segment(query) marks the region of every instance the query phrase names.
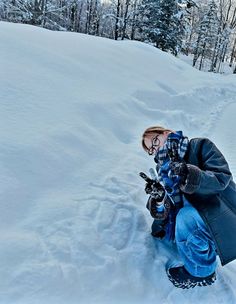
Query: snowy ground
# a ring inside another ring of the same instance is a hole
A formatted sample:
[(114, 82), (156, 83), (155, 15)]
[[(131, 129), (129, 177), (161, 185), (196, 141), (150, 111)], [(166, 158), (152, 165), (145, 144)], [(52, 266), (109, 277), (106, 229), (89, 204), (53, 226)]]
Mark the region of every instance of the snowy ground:
[(75, 33), (54, 32), (30, 26), (0, 22), (0, 156), (0, 178), (1, 182), (0, 205), (0, 304), (44, 304), (143, 303), (147, 304), (156, 303), (235, 303), (236, 261), (223, 267), (219, 266), (216, 283), (210, 287), (182, 290), (172, 287), (165, 274), (165, 266), (169, 261), (178, 260), (174, 245), (156, 241), (150, 236), (150, 227), (152, 220), (145, 208), (146, 198), (143, 189), (144, 184), (138, 175), (139, 171), (147, 171), (155, 163), (141, 150), (140, 139), (143, 130), (148, 126), (158, 124), (182, 131), (189, 136), (206, 136), (214, 140), (225, 155), (236, 178), (236, 139), (234, 135), (236, 106), (235, 101), (236, 90), (235, 75), (222, 76), (197, 71), (187, 64), (146, 44), (126, 41), (119, 42)]

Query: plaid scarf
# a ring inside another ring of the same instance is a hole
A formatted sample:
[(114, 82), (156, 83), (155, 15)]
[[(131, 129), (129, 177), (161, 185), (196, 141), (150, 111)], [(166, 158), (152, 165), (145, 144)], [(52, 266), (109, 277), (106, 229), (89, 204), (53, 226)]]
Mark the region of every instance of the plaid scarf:
[(183, 135), (182, 131), (178, 131), (175, 133), (170, 133), (167, 138), (166, 142), (163, 147), (160, 148), (156, 154), (154, 159), (156, 163), (157, 163), (161, 166), (166, 160), (167, 159), (169, 159), (168, 151), (172, 149), (173, 149), (173, 143), (174, 141), (177, 145), (177, 150), (179, 159), (182, 160), (184, 157), (188, 148), (189, 141), (187, 137), (183, 136)]
[[(166, 229), (166, 233), (169, 240), (173, 240), (175, 236), (175, 226), (176, 216), (178, 212), (183, 205), (182, 193), (179, 188), (179, 180), (180, 180), (179, 176), (174, 175), (172, 171), (169, 168), (169, 166), (171, 161), (169, 153), (173, 152), (178, 161), (183, 160), (188, 148), (189, 142), (188, 138), (183, 136), (182, 131), (178, 131), (175, 133), (170, 133), (167, 138), (166, 142), (163, 147), (160, 148), (156, 154), (154, 159), (157, 164), (157, 170), (159, 181), (163, 184), (165, 188), (169, 187), (173, 191), (167, 192), (173, 204), (173, 208), (169, 211), (168, 221)], [(166, 178), (163, 178), (163, 174), (164, 174)], [(166, 183), (168, 180), (169, 184)]]

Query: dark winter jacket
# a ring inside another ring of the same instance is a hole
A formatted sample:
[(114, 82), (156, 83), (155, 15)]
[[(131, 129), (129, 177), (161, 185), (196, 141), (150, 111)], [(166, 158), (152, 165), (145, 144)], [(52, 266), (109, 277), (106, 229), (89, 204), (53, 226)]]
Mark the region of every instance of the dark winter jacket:
[[(190, 140), (189, 147), (184, 159), (186, 161), (189, 171), (185, 185), (179, 187), (186, 198), (198, 211), (208, 228), (215, 243), (222, 265), (225, 265), (236, 258), (236, 187), (227, 163), (223, 155), (214, 144), (209, 139), (203, 138), (195, 138)], [(163, 212), (158, 219), (155, 215), (152, 229), (157, 237), (163, 238), (165, 227), (168, 220)], [(150, 211), (150, 197), (146, 206)], [(168, 195), (163, 203), (168, 205)]]
[(188, 201), (196, 208), (208, 227), (216, 246), (222, 265), (224, 265), (235, 259), (236, 259), (236, 186), (232, 178), (232, 176), (225, 158), (215, 145), (208, 139), (203, 138), (195, 138), (190, 140), (189, 148), (185, 157), (185, 160), (188, 165), (189, 172), (186, 184), (180, 188), (181, 189)]

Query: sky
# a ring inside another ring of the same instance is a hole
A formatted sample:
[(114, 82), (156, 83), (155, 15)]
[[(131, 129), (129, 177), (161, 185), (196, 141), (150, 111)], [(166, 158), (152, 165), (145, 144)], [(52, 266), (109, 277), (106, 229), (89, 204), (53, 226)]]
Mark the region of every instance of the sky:
[(178, 58), (143, 43), (132, 41), (117, 41), (77, 33), (55, 32), (27, 25), (0, 22), (0, 145), (0, 181), (0, 278), (0, 304), (75, 304), (112, 303), (116, 304), (189, 303), (235, 303), (236, 263), (232, 262), (224, 267), (219, 264), (217, 271), (217, 280), (213, 286), (184, 290), (173, 287), (165, 274), (166, 264), (181, 262), (174, 245), (153, 239), (150, 233), (152, 219), (145, 207), (147, 198), (144, 189), (144, 181), (137, 175), (141, 171), (148, 172), (149, 168), (154, 167), (153, 158), (145, 154), (141, 147), (141, 135), (144, 129), (152, 125), (160, 125), (176, 130), (182, 130), (187, 137), (207, 137), (214, 141), (228, 161), (234, 177), (236, 176), (236, 140), (234, 136), (236, 107), (235, 102), (235, 75), (223, 75), (200, 72)]

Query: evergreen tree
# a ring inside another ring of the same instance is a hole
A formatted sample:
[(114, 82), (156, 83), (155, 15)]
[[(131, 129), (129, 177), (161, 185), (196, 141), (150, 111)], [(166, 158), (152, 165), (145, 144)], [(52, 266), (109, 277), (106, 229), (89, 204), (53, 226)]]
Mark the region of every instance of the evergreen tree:
[[(203, 67), (204, 62), (207, 58), (209, 63), (215, 60), (217, 45), (218, 47), (218, 40), (220, 32), (219, 21), (217, 15), (217, 6), (214, 0), (212, 0), (209, 6), (208, 11), (204, 14), (200, 23), (198, 35), (197, 44), (194, 53), (193, 66), (197, 65), (196, 64), (199, 58), (199, 69), (200, 71)], [(212, 69), (213, 65), (212, 66), (208, 69)]]
[(230, 0), (204, 0), (200, 1), (186, 0), (0, 0), (0, 20), (31, 24), (55, 30), (67, 30), (101, 36), (114, 39), (123, 39), (140, 40), (154, 45), (162, 50), (172, 52), (175, 56), (180, 51), (188, 55), (190, 54), (194, 55), (193, 65), (200, 69), (217, 72), (221, 72), (223, 67), (222, 63), (228, 60), (232, 69), (236, 61), (236, 41), (235, 37), (236, 29), (236, 1)]
[(181, 46), (181, 40), (183, 32), (183, 27), (181, 21), (182, 14), (178, 10), (177, 4), (175, 0), (143, 0), (140, 8), (140, 12), (142, 19), (140, 25), (143, 36), (148, 38), (158, 48), (164, 51), (171, 51), (176, 56)]

